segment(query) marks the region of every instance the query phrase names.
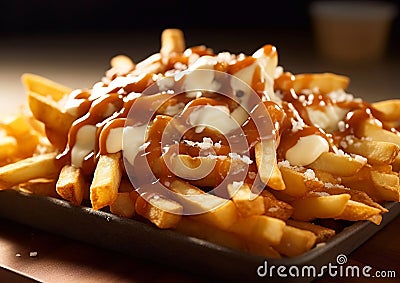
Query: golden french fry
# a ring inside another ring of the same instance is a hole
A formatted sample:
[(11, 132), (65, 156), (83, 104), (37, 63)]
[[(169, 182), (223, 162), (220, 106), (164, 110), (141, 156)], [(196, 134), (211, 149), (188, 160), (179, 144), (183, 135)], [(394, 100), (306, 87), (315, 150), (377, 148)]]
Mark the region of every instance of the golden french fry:
[(56, 179), (52, 179), (41, 178), (37, 179), (34, 179), (18, 185), (18, 190), (23, 192), (30, 193), (36, 195), (46, 196), (50, 197), (59, 198), (59, 196), (56, 191), (55, 187), (56, 181)]
[(247, 247), (245, 241), (236, 234), (226, 231), (217, 228), (211, 225), (207, 224), (203, 222), (195, 221), (187, 217), (182, 217), (177, 226), (176, 231), (180, 232), (186, 235), (206, 240), (219, 245), (243, 251), (246, 251)]
[(63, 150), (66, 144), (69, 130), (73, 122), (77, 117), (74, 116), (67, 112), (62, 111), (59, 107), (57, 103), (39, 94), (32, 92), (28, 92), (28, 100), (29, 106), (35, 118), (40, 121), (44, 123), (46, 127), (46, 133), (50, 141), (56, 146)]
[(227, 200), (204, 192), (199, 189), (198, 188), (180, 180), (176, 180), (171, 183), (170, 188), (173, 192), (177, 193), (177, 198), (179, 198), (179, 202), (183, 205), (185, 210), (194, 208), (195, 211), (205, 211), (203, 213), (187, 217), (192, 218), (197, 221), (203, 222), (217, 227), (223, 230), (227, 229), (233, 225), (237, 219), (238, 213), (236, 206), (231, 200)]
[(282, 177), (281, 173), (277, 165), (276, 154), (276, 149), (274, 140), (270, 139), (259, 142), (255, 145), (255, 157), (257, 166), (261, 181), (262, 181), (266, 184), (273, 189), (278, 190), (285, 190), (285, 184)]
[(289, 73), (285, 73), (282, 77), (277, 79), (278, 88), (288, 92), (292, 88), (298, 93), (304, 90), (312, 90), (316, 88), (322, 93), (326, 94), (333, 91), (342, 89), (345, 90), (348, 86), (350, 80), (348, 77), (336, 74), (330, 73), (319, 73), (303, 74), (299, 74), (293, 75)]
[[(33, 133), (29, 133), (25, 135), (17, 138), (18, 146), (18, 154), (17, 152), (18, 157), (22, 158), (26, 158), (31, 156), (37, 152), (40, 152), (41, 149), (38, 149), (38, 148), (40, 141), (41, 143), (40, 138), (37, 134)], [(53, 150), (51, 149), (51, 151), (55, 151)]]
[(183, 208), (180, 204), (172, 200), (163, 197), (158, 195), (154, 195), (146, 200), (141, 196), (138, 196), (135, 205), (135, 211), (140, 215), (151, 221), (153, 223), (158, 227), (164, 229), (172, 228), (176, 227), (182, 218)]
[(116, 68), (124, 70), (127, 72), (128, 72), (134, 68), (135, 66), (134, 62), (128, 56), (124, 55), (121, 54), (116, 56), (111, 59), (110, 64), (112, 68)]
[(161, 59), (162, 61), (161, 54), (157, 53), (156, 53), (142, 61), (137, 63), (134, 70), (131, 73), (132, 75), (137, 76), (154, 73), (160, 73), (164, 71), (165, 71), (165, 65), (162, 64)]
[(297, 171), (294, 169), (289, 167), (281, 166), (280, 169), (286, 188), (282, 193), (294, 197), (299, 197), (303, 196), (308, 192), (313, 189), (315, 189), (323, 187), (323, 183), (318, 180), (310, 178), (303, 172)]
[(364, 204), (360, 202), (352, 201), (354, 200), (349, 200), (347, 203), (343, 212), (335, 217), (337, 219), (347, 220), (352, 221), (367, 220), (371, 219), (371, 217), (375, 215), (379, 215), (382, 211), (378, 209)]
[(312, 163), (307, 166), (308, 167), (315, 170), (319, 170), (328, 172), (334, 175), (341, 176), (352, 176), (357, 172), (366, 164), (367, 160), (351, 157), (350, 155), (342, 154), (338, 154), (331, 152), (324, 152)]
[(386, 121), (393, 121), (400, 120), (400, 100), (398, 99), (387, 99), (389, 100), (385, 100), (372, 103), (372, 106), (376, 109), (380, 111), (383, 116), (382, 119)]
[(377, 214), (373, 215), (369, 218), (367, 220), (377, 225), (381, 225), (380, 224), (382, 220), (382, 215), (380, 214)]
[(261, 194), (264, 200), (265, 215), (283, 220), (285, 221), (290, 218), (293, 212), (293, 207), (288, 203), (281, 200), (276, 199), (274, 195), (265, 189)]
[(244, 218), (240, 218), (231, 226), (229, 230), (239, 235), (244, 238), (252, 241), (259, 244), (270, 245), (274, 245), (278, 244), (281, 240), (285, 226), (285, 222), (279, 219), (263, 215), (254, 215), (249, 217)]
[(400, 135), (397, 134), (388, 130), (381, 128), (381, 126), (375, 123), (370, 121), (366, 121), (360, 125), (356, 134), (357, 136), (362, 137), (367, 137), (375, 141), (381, 141), (393, 143), (399, 146), (400, 146)]
[(389, 201), (396, 201), (396, 202), (400, 201), (400, 191), (399, 176), (396, 174), (389, 174), (373, 170), (370, 172), (371, 176), (371, 180), (374, 185), (377, 189), (376, 193), (381, 199)]
[(0, 159), (4, 159), (9, 158), (13, 156), (18, 152), (18, 148), (17, 141), (14, 137), (10, 136), (0, 136)]
[(400, 148), (399, 146), (391, 142), (379, 141), (368, 140), (362, 139), (357, 139), (352, 143), (347, 145), (346, 152), (361, 155), (368, 159), (368, 163), (374, 165), (391, 164), (395, 159), (398, 155)]
[(41, 76), (35, 75), (36, 74), (24, 73), (21, 78), (23, 84), (28, 92), (34, 92), (40, 94), (45, 97), (51, 96), (53, 100), (58, 101), (64, 97), (64, 95), (69, 94), (72, 90), (72, 89)]
[(371, 197), (373, 201), (378, 201), (378, 202), (383, 200), (378, 193), (378, 190), (374, 184), (371, 179), (371, 168), (367, 166), (364, 166), (361, 170), (354, 175), (352, 176), (345, 177), (341, 177), (341, 184), (351, 189), (352, 190), (357, 190), (365, 192), (369, 196)]
[(185, 43), (184, 36), (181, 30), (179, 29), (166, 29), (162, 32), (161, 39), (161, 47), (160, 52), (163, 57), (167, 57), (173, 54), (176, 54), (183, 53), (185, 49)]
[(80, 205), (83, 199), (84, 194), (86, 189), (88, 191), (88, 187), (86, 184), (84, 177), (80, 168), (77, 168), (71, 165), (66, 165), (61, 169), (56, 185), (56, 190), (59, 195), (64, 199), (69, 201), (74, 205)]
[(331, 238), (336, 234), (335, 230), (315, 224), (310, 222), (294, 220), (292, 219), (288, 219), (287, 221), (287, 225), (304, 230), (310, 231), (316, 235), (316, 243), (326, 242), (327, 240)]
[(122, 174), (122, 170), (120, 162), (121, 157), (121, 153), (118, 152), (113, 154), (101, 155), (97, 164), (90, 189), (90, 198), (92, 205), (93, 209), (98, 210), (113, 203), (117, 197)]
[(315, 234), (309, 231), (300, 229), (286, 225), (283, 230), (283, 234), (280, 241), (277, 245), (273, 245), (273, 248), (277, 250), (281, 254), (291, 257), (297, 256), (302, 254), (310, 250), (315, 244), (317, 238)]
[(41, 178), (46, 178), (55, 176), (59, 173), (60, 169), (55, 163), (57, 153), (49, 153), (47, 154), (39, 155), (28, 158), (0, 167), (0, 189), (10, 188), (15, 185), (34, 179)]
[(335, 184), (340, 184), (341, 179), (337, 177), (336, 177), (331, 173), (324, 171), (323, 171), (316, 169), (317, 170), (313, 170), (316, 178), (322, 182), (324, 183)]
[(247, 184), (243, 184), (238, 188), (230, 183), (228, 186), (228, 191), (231, 198), (236, 207), (238, 212), (241, 217), (247, 217), (253, 215), (260, 215), (264, 214), (265, 210), (264, 205), (264, 200), (262, 196), (253, 194), (250, 188)]
[(347, 203), (350, 198), (350, 194), (341, 194), (339, 195), (315, 196), (297, 199), (291, 203), (294, 209), (292, 217), (296, 220), (309, 221), (318, 218), (334, 218), (339, 215), (343, 212)]
[(398, 172), (400, 171), (400, 155), (397, 155), (392, 164), (391, 164), (393, 168), (393, 171)]
[(350, 189), (342, 186), (343, 185), (328, 185), (328, 183), (325, 187), (320, 190), (328, 193), (332, 195), (335, 194), (335, 195), (342, 194), (350, 194), (351, 198), (351, 200), (355, 201), (360, 202), (369, 206), (374, 207), (378, 209), (383, 213), (388, 212), (388, 210), (380, 205), (380, 204), (372, 200), (371, 198), (366, 192), (354, 189)]
[(134, 216), (135, 214), (135, 200), (134, 202), (132, 198), (130, 192), (118, 192), (117, 198), (116, 199), (110, 206), (110, 212), (116, 215), (123, 217), (130, 218)]
[(330, 73), (316, 73), (312, 74), (301, 74), (295, 75), (295, 79), (293, 84), (293, 88), (297, 91), (299, 91), (303, 89), (307, 89), (311, 90), (315, 88), (318, 88), (320, 92), (325, 93), (329, 93), (329, 92), (342, 89), (345, 90), (348, 86), (350, 80), (348, 77), (336, 74)]
[(15, 116), (10, 116), (3, 119), (2, 119), (1, 123), (4, 127), (8, 134), (9, 135), (16, 137), (22, 137), (24, 136), (31, 131), (31, 127), (25, 117), (21, 115), (17, 115)]

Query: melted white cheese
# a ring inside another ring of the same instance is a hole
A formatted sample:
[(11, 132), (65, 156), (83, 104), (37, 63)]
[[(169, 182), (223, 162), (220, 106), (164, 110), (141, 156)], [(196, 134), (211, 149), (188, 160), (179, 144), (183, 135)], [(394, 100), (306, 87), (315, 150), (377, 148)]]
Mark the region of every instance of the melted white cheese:
[(110, 130), (106, 141), (106, 151), (109, 153), (114, 153), (118, 152), (122, 150), (122, 143), (123, 131), (123, 127), (118, 127)]
[(81, 168), (84, 159), (88, 154), (94, 150), (96, 138), (96, 127), (92, 125), (84, 125), (77, 131), (75, 144), (72, 148), (71, 153), (71, 164), (76, 167)]
[(236, 129), (241, 126), (230, 116), (229, 109), (225, 106), (218, 106), (204, 105), (195, 108), (189, 115), (189, 122), (191, 125), (196, 127), (196, 133), (201, 133), (206, 127), (211, 129), (216, 130), (223, 134), (226, 134)]
[(294, 146), (287, 150), (285, 157), (291, 165), (296, 166), (305, 166), (310, 164), (316, 160), (323, 152), (329, 152), (329, 145), (327, 141), (322, 137), (318, 135), (311, 135), (305, 136), (300, 138)]
[(131, 165), (133, 165), (136, 157), (139, 152), (143, 147), (142, 147), (145, 142), (146, 138), (146, 135), (147, 125), (143, 125), (141, 126), (134, 127), (130, 126), (126, 126), (123, 130), (123, 142), (122, 146), (124, 154), (124, 156)]
[(207, 56), (202, 56), (191, 65), (189, 67), (186, 71), (181, 72), (178, 76), (184, 76), (183, 88), (185, 91), (196, 90), (200, 90), (219, 91), (220, 85), (215, 79), (215, 72), (199, 71), (196, 70), (214, 70), (214, 66), (218, 63), (217, 57)]
[(322, 111), (317, 109), (312, 109), (309, 107), (307, 107), (307, 112), (310, 120), (312, 124), (325, 130), (329, 132), (338, 130), (338, 122), (342, 121), (345, 117), (348, 112), (348, 109), (341, 108), (335, 105), (326, 105)]

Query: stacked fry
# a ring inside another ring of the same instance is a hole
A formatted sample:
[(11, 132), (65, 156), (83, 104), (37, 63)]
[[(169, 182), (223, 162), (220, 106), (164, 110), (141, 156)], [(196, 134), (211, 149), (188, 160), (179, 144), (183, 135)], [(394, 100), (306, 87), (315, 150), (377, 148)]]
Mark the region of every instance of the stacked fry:
[[(161, 34), (161, 51), (136, 64), (128, 56), (120, 55), (111, 59), (111, 67), (102, 79), (91, 88), (74, 90), (37, 75), (25, 74), (22, 79), (27, 92), (30, 113), (3, 119), (0, 126), (0, 189), (11, 189), (64, 199), (74, 205), (86, 205), (124, 217), (150, 222), (162, 229), (170, 229), (235, 249), (274, 258), (299, 256), (333, 237), (337, 231), (332, 223), (370, 221), (379, 225), (386, 210), (383, 204), (400, 200), (399, 172), (400, 168), (400, 100), (388, 100), (370, 104), (345, 92), (350, 80), (346, 76), (329, 73), (307, 74), (291, 74), (278, 65), (278, 53), (274, 46), (267, 44), (251, 55), (223, 53), (215, 54), (213, 50), (204, 46), (186, 48), (182, 31), (169, 28)], [(229, 74), (230, 84), (227, 88), (232, 97), (221, 95), (217, 80)], [(239, 151), (228, 141), (239, 130), (246, 146)], [(172, 142), (164, 144), (163, 138), (167, 131), (171, 131)], [(179, 93), (171, 89), (171, 82), (183, 87)], [(191, 87), (205, 81), (208, 87)], [(155, 184), (166, 189), (162, 191), (154, 189)], [(200, 69), (213, 72), (197, 73)], [(157, 89), (149, 94), (148, 89)], [(250, 95), (255, 92), (255, 101)]]

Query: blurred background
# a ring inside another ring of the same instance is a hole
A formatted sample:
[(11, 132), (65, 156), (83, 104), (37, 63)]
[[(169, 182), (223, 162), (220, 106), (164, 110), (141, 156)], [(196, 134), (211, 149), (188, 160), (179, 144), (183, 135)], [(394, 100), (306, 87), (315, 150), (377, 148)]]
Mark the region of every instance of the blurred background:
[[(399, 97), (400, 53), (400, 21), (398, 15), (399, 1), (376, 1), (390, 6), (363, 7), (377, 3), (368, 1), (329, 1), (330, 7), (319, 6), (321, 1), (302, 0), (294, 1), (285, 0), (273, 1), (215, 1), (207, 0), (192, 2), (177, 0), (162, 1), (82, 0), (57, 1), (43, 0), (11, 0), (0, 2), (0, 110), (10, 112), (25, 96), (19, 77), (25, 72), (32, 72), (49, 78), (74, 88), (91, 87), (109, 67), (109, 59), (118, 54), (126, 54), (137, 62), (158, 51), (160, 47), (160, 36), (163, 29), (174, 27), (184, 30), (187, 46), (205, 44), (217, 52), (229, 50), (234, 53), (244, 52), (249, 55), (263, 45), (269, 43), (277, 47), (279, 55), (279, 65), (292, 72), (333, 72), (348, 75), (351, 79), (349, 90), (356, 96), (371, 100)], [(355, 4), (359, 6), (343, 8), (332, 6), (343, 2)]]

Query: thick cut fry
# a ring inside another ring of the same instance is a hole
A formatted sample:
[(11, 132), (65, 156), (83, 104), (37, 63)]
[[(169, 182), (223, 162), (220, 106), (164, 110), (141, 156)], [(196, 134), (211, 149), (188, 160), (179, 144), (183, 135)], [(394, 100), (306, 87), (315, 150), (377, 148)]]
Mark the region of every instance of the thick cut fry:
[(47, 154), (39, 155), (35, 156), (25, 159), (0, 167), (0, 189), (4, 189), (9, 188), (13, 186), (33, 179), (42, 178), (50, 178), (55, 176), (59, 173), (60, 169), (55, 163), (57, 153), (49, 153)]
[(161, 47), (160, 52), (163, 57), (167, 57), (172, 55), (175, 54), (179, 54), (184, 52), (185, 48), (185, 42), (183, 34), (181, 30), (177, 29), (167, 29), (162, 32), (161, 39)]
[(294, 207), (294, 211), (292, 217), (296, 220), (309, 221), (318, 218), (334, 218), (341, 214), (344, 210), (347, 203), (350, 198), (350, 194), (342, 194), (338, 195), (318, 196), (309, 197), (298, 199), (292, 202), (292, 206)]
[(4, 159), (13, 157), (18, 151), (17, 141), (14, 137), (8, 136), (0, 136), (0, 159)]
[(391, 165), (392, 165), (393, 169), (393, 171), (398, 172), (400, 171), (400, 154), (398, 155), (397, 155), (395, 159)]
[(182, 218), (175, 229), (180, 232), (187, 235), (209, 241), (219, 245), (243, 251), (248, 250), (245, 241), (236, 234), (231, 232), (225, 231), (203, 222), (195, 221), (187, 217), (182, 217)]
[(340, 184), (341, 179), (328, 172), (319, 170), (313, 170), (315, 174), (315, 177), (319, 180), (324, 183), (335, 184)]
[(16, 137), (22, 137), (24, 136), (31, 131), (31, 127), (25, 117), (21, 115), (16, 115), (18, 116), (13, 116), (7, 117), (1, 121), (1, 123), (4, 127), (9, 135)]
[(361, 169), (365, 165), (367, 160), (363, 160), (358, 158), (354, 158), (348, 155), (343, 154), (343, 155), (336, 154), (332, 152), (324, 152), (312, 163), (308, 165), (308, 167), (317, 170), (325, 171), (338, 176), (349, 176), (353, 175)]
[(279, 244), (273, 246), (278, 252), (289, 257), (292, 257), (300, 255), (310, 250), (315, 244), (317, 238), (315, 234), (309, 231), (293, 227), (286, 225), (283, 230), (283, 234)]
[(283, 234), (281, 240), (278, 245), (273, 245), (273, 248), (277, 250), (281, 254), (290, 257), (294, 257), (303, 254), (311, 249), (315, 245), (317, 238), (314, 233), (310, 232), (311, 231), (304, 230), (286, 225), (283, 229)]
[(41, 179), (36, 179), (30, 180), (24, 183), (19, 184), (18, 189), (23, 192), (30, 193), (35, 195), (48, 196), (50, 197), (59, 198), (59, 196), (56, 191), (55, 187), (56, 181), (57, 180), (53, 179), (39, 178)]
[(360, 125), (356, 134), (360, 137), (367, 137), (375, 141), (381, 141), (390, 142), (400, 146), (400, 136), (393, 132), (384, 129), (379, 125), (371, 121), (366, 121)]
[(308, 192), (313, 189), (319, 188), (323, 187), (323, 183), (315, 179), (309, 179), (303, 172), (297, 171), (295, 169), (283, 166), (281, 166), (280, 169), (286, 188), (282, 193), (294, 197), (299, 197), (303, 196)]
[(264, 214), (265, 210), (264, 205), (264, 200), (262, 196), (258, 195), (254, 195), (251, 191), (250, 187), (246, 183), (237, 188), (230, 183), (228, 186), (228, 191), (231, 196), (232, 201), (235, 205), (240, 216), (247, 217), (253, 215), (260, 215)]
[(278, 190), (285, 190), (285, 184), (280, 171), (277, 165), (276, 156), (276, 149), (275, 145), (274, 140), (270, 139), (259, 142), (255, 145), (255, 157), (257, 166), (261, 181), (262, 181), (266, 184), (273, 189)]
[(265, 189), (261, 194), (264, 200), (265, 215), (283, 220), (285, 221), (290, 218), (293, 212), (293, 208), (289, 203), (276, 199), (274, 195)]
[(350, 81), (348, 77), (331, 73), (321, 73), (301, 74), (293, 75), (289, 73), (286, 73), (277, 80), (278, 88), (283, 90), (288, 91), (292, 88), (299, 94), (302, 90), (312, 90), (316, 88), (322, 93), (326, 94), (332, 91), (343, 89), (344, 90), (347, 88)]
[(326, 242), (327, 240), (331, 238), (336, 234), (335, 230), (315, 224), (311, 223), (312, 222), (299, 221), (291, 219), (289, 219), (288, 221), (287, 219), (287, 224), (293, 227), (309, 231), (315, 234), (316, 236), (316, 243)]
[(85, 181), (84, 177), (80, 168), (77, 168), (71, 165), (65, 165), (62, 169), (59, 175), (56, 185), (56, 190), (59, 195), (64, 199), (69, 201), (74, 205), (80, 205), (83, 199), (84, 193), (88, 188)]
[[(352, 221), (367, 220), (369, 220), (372, 216), (376, 215), (379, 215), (381, 211), (379, 209), (366, 205), (362, 203), (351, 200), (349, 200), (346, 205), (344, 211), (334, 218), (339, 219)], [(380, 224), (378, 223), (374, 223), (378, 225)]]
[(398, 176), (391, 174), (392, 171), (384, 166), (364, 166), (358, 173), (353, 176), (347, 177), (342, 177), (342, 184), (354, 190), (359, 190), (364, 192), (368, 194), (373, 200), (377, 202), (386, 201), (398, 201), (400, 196), (399, 194), (399, 190), (397, 186), (398, 180)]
[[(18, 148), (17, 156), (20, 158), (25, 158), (30, 157), (36, 153), (38, 150), (40, 153), (40, 149), (38, 149), (38, 148), (40, 141), (41, 143), (40, 138), (37, 134), (33, 133), (27, 133), (27, 134), (21, 137), (17, 138)], [(55, 150), (50, 150), (53, 151)]]
[(141, 196), (138, 197), (135, 204), (135, 211), (140, 215), (144, 217), (153, 223), (158, 227), (164, 229), (172, 228), (176, 227), (179, 222), (182, 218), (183, 208), (180, 204), (172, 200), (163, 197), (158, 195), (154, 195), (145, 199)]
[(113, 203), (117, 197), (122, 174), (122, 170), (120, 162), (121, 157), (121, 153), (119, 152), (113, 154), (101, 155), (97, 164), (90, 189), (90, 198), (92, 205), (93, 209), (98, 210)]
[(374, 216), (373, 214), (370, 218), (366, 219), (373, 223), (377, 225), (381, 225), (380, 224), (382, 221), (382, 215), (380, 214), (374, 214)]
[(116, 215), (123, 217), (130, 218), (134, 216), (135, 214), (135, 202), (131, 196), (131, 192), (119, 192), (116, 199), (110, 206), (110, 212)]
[(375, 102), (371, 105), (376, 109), (379, 110), (383, 116), (382, 119), (386, 121), (393, 121), (400, 120), (400, 99), (389, 99), (391, 100), (386, 100)]
[(259, 142), (254, 146), (256, 162), (258, 171), (261, 180), (271, 188), (275, 190), (285, 190), (285, 184), (282, 177), (281, 173), (279, 170), (276, 159), (276, 150), (275, 143), (273, 139), (265, 140)]
[(240, 218), (231, 226), (229, 230), (239, 235), (248, 240), (254, 241), (255, 243), (267, 245), (275, 245), (279, 243), (283, 234), (284, 228), (286, 224), (282, 220), (263, 215), (256, 215), (245, 218)]
[(44, 96), (50, 96), (56, 101), (58, 101), (64, 97), (64, 95), (70, 93), (72, 89), (48, 79), (40, 76), (28, 73), (23, 74), (21, 80), (28, 92), (33, 92), (38, 93)]
[(179, 202), (183, 205), (186, 213), (190, 213), (191, 210), (196, 212), (200, 211), (204, 212), (190, 217), (197, 221), (204, 222), (219, 228), (225, 230), (234, 224), (238, 216), (238, 212), (235, 205), (231, 200), (227, 200), (204, 192), (197, 188), (185, 182), (178, 180), (171, 182), (170, 189), (175, 192)]
[(35, 118), (40, 121), (44, 123), (46, 127), (46, 133), (50, 141), (56, 146), (63, 150), (66, 144), (69, 130), (73, 122), (77, 117), (74, 116), (67, 112), (62, 111), (59, 107), (57, 103), (39, 94), (32, 92), (28, 92), (28, 103), (31, 111)]
[(336, 185), (326, 184), (325, 187), (320, 190), (332, 195), (335, 194), (335, 195), (342, 194), (350, 194), (351, 198), (351, 200), (363, 203), (369, 206), (376, 207), (374, 208), (380, 209), (379, 210), (384, 213), (389, 211), (388, 210), (380, 205), (380, 204), (372, 200), (371, 198), (366, 192), (354, 189), (350, 189), (345, 187), (341, 185)]
[(312, 74), (301, 74), (295, 75), (295, 78), (293, 86), (296, 91), (299, 91), (303, 89), (311, 89), (318, 88), (320, 92), (324, 93), (328, 93), (333, 91), (342, 89), (344, 90), (348, 87), (349, 81), (350, 81), (348, 77), (336, 74), (330, 73), (316, 73)]
[(373, 170), (370, 172), (371, 176), (371, 180), (377, 189), (376, 193), (381, 199), (391, 201), (396, 201), (396, 202), (400, 201), (400, 191), (399, 176), (395, 174), (391, 174), (375, 171)]
[(134, 62), (128, 56), (124, 55), (121, 54), (116, 56), (111, 59), (110, 64), (112, 68), (116, 68), (123, 71), (128, 72), (134, 68), (135, 66)]
[(390, 142), (378, 141), (374, 141), (363, 139), (358, 139), (352, 143), (347, 145), (346, 150), (347, 152), (364, 156), (368, 159), (368, 163), (374, 165), (378, 165), (391, 164), (395, 159), (399, 152), (400, 148), (399, 146), (395, 144)]

